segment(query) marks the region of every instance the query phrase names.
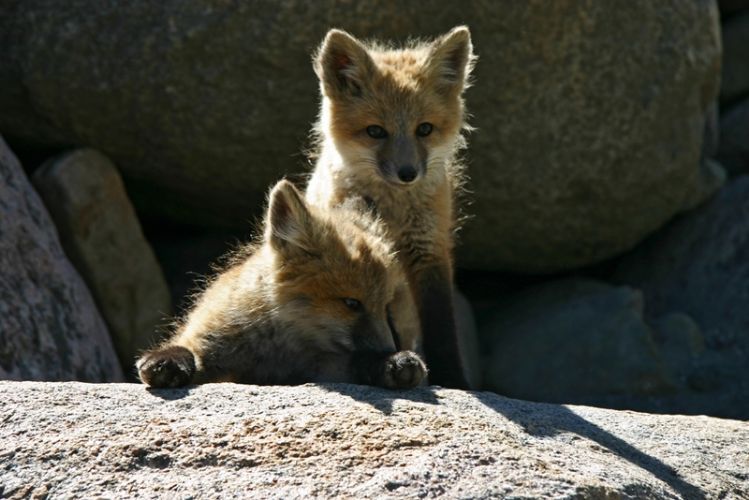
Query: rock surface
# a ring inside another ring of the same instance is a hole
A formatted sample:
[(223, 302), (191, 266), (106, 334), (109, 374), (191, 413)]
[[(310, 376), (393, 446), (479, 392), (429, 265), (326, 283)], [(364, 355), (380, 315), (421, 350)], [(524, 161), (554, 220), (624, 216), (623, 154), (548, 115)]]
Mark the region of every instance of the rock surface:
[(704, 417), (660, 416), (582, 407), (527, 403), (490, 394), (426, 388), (398, 393), (353, 385), (266, 387), (215, 384), (180, 390), (150, 392), (138, 385), (85, 385), (74, 383), (0, 383), (0, 496), (12, 498), (42, 494), (57, 498), (127, 497), (224, 498), (418, 498), (444, 496), (448, 498), (693, 499), (745, 498), (749, 488), (746, 445), (749, 440), (749, 423)]
[(96, 150), (76, 150), (50, 160), (34, 172), (33, 181), (55, 222), (65, 251), (86, 282), (108, 326), (123, 369), (131, 370), (137, 355), (157, 341), (157, 330), (166, 323), (171, 312), (171, 298), (163, 274), (151, 248), (146, 240), (117, 170), (110, 160)]
[[(749, 174), (749, 98), (729, 109), (720, 119), (720, 138), (717, 158), (730, 174)], [(749, 67), (749, 58), (746, 63)]]
[(49, 380), (120, 381), (122, 376), (106, 327), (84, 283), (63, 252), (53, 223), (42, 202), (32, 187), (18, 161), (0, 136), (0, 379)]
[(723, 58), (723, 67), (720, 94), (722, 102), (731, 102), (743, 97), (749, 96), (749, 11), (727, 20), (722, 26)]
[(456, 329), (458, 334), (459, 347), (464, 371), (469, 388), (474, 389), (480, 389), (482, 386), (482, 363), (479, 348), (478, 333), (475, 318), (471, 304), (465, 296), (459, 290), (455, 289), (453, 303), (455, 310)]
[(482, 321), (482, 339), (486, 342), (484, 387), (502, 394), (523, 399), (564, 403), (598, 404), (617, 396), (643, 397), (667, 393), (675, 388), (662, 359), (651, 328), (643, 321), (643, 299), (641, 293), (628, 287), (615, 287), (586, 279), (570, 278), (538, 285), (498, 302), (493, 313)]
[(621, 260), (614, 275), (615, 280), (641, 289), (645, 299), (647, 320), (673, 313), (684, 313), (692, 317), (704, 335), (705, 353), (690, 363), (694, 371), (688, 378), (688, 383), (701, 394), (702, 399), (724, 409), (722, 414), (749, 417), (749, 302), (749, 176), (740, 176), (724, 187), (716, 198), (708, 204), (682, 216)]
[(632, 0), (614, 11), (602, 2), (476, 2), (468, 5), (447, 1), (399, 4), (378, 0), (363, 4), (332, 0), (312, 4), (296, 0), (229, 3), (217, 0), (198, 3), (133, 1), (123, 5), (77, 0), (51, 10), (43, 0), (4, 3), (0, 10), (0, 45), (6, 49), (0, 67), (0, 130), (24, 144), (50, 146), (76, 144), (98, 148), (123, 169), (138, 208), (189, 221), (228, 225), (246, 231), (246, 221), (258, 212), (268, 185), (286, 173), (304, 169), (299, 149), (316, 114), (318, 86), (311, 68), (310, 54), (331, 26), (346, 28), (358, 36), (402, 40), (410, 36), (433, 36), (461, 23), (470, 25), (479, 57), (475, 85), (467, 95), (478, 132), (472, 135), (469, 155), (474, 218), (462, 234), (461, 265), (476, 268), (544, 272), (583, 266), (627, 250), (675, 214), (704, 200), (719, 182), (698, 166), (705, 115), (717, 94), (720, 58), (718, 11), (714, 1), (659, 2)]

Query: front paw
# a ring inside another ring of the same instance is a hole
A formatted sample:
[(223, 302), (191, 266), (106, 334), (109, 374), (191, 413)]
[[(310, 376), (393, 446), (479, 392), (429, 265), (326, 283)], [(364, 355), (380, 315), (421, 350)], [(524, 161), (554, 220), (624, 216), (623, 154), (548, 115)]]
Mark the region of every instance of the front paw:
[(409, 389), (417, 386), (423, 381), (427, 373), (427, 367), (420, 357), (415, 353), (411, 351), (401, 351), (391, 355), (386, 361), (384, 379), (385, 387), (393, 389)]
[(144, 383), (155, 388), (181, 387), (190, 383), (196, 370), (194, 355), (189, 349), (179, 346), (171, 346), (144, 354), (136, 363), (139, 378)]

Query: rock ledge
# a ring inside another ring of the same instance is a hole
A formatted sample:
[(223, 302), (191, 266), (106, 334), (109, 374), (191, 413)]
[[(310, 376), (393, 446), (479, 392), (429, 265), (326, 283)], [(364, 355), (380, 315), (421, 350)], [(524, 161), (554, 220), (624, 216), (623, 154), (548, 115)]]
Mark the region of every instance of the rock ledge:
[(72, 383), (0, 382), (0, 497), (198, 497), (298, 498), (347, 496), (384, 498), (445, 496), (468, 498), (749, 498), (748, 423), (704, 417), (652, 415), (584, 407), (529, 403), (490, 394), (426, 388), (401, 393), (350, 385), (267, 387), (213, 384), (181, 390), (149, 391), (144, 386), (123, 384), (99, 385)]

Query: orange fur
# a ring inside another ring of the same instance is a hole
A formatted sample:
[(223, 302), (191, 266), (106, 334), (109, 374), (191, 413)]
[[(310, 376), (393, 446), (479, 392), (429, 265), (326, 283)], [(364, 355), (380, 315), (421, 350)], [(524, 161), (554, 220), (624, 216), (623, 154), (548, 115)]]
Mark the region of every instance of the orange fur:
[[(388, 322), (388, 307), (407, 285), (405, 276), (386, 239), (381, 236), (380, 222), (359, 212), (343, 207), (333, 210), (321, 210), (309, 207), (291, 182), (281, 181), (271, 192), (264, 237), (211, 282), (171, 339), (143, 356), (137, 364), (141, 381), (157, 387), (230, 380), (243, 383), (276, 384), (311, 382), (366, 382), (396, 385), (419, 383), (425, 372), (424, 364), (411, 352), (407, 359), (405, 375), (385, 377), (385, 363), (395, 352), (394, 338)], [(407, 349), (414, 348), (418, 332), (418, 318), (408, 318), (408, 307), (405, 315), (398, 310), (400, 334), (405, 340)], [(372, 373), (359, 373), (351, 360), (363, 353), (373, 359)]]
[[(330, 30), (314, 59), (314, 66), (320, 80), (323, 97), (319, 121), (315, 129), (318, 142), (317, 161), (306, 191), (307, 201), (328, 210), (355, 195), (367, 199), (386, 225), (388, 238), (393, 241), (407, 272), (413, 299), (418, 306), (427, 357), (435, 381), (457, 387), (466, 387), (460, 364), (452, 307), (453, 258), (454, 234), (457, 228), (455, 197), (463, 182), (462, 167), (455, 157), (466, 144), (461, 131), (467, 129), (462, 95), (475, 60), (468, 29), (460, 26), (433, 42), (417, 43), (398, 49), (363, 43), (343, 31)], [(382, 134), (372, 135), (371, 126), (380, 127)], [(429, 125), (427, 134), (420, 133), (420, 125)]]

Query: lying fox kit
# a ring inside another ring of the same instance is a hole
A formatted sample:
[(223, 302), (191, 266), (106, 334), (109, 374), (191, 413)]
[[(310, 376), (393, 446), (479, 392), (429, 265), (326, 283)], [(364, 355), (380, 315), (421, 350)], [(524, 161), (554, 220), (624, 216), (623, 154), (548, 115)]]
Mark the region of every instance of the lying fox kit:
[(420, 357), (409, 349), (416, 349), (419, 327), (404, 274), (377, 221), (345, 206), (331, 210), (319, 210), (308, 206), (296, 188), (287, 181), (281, 181), (271, 191), (265, 222), (265, 233), (261, 242), (244, 250), (245, 258), (239, 258), (209, 285), (173, 337), (161, 346), (144, 354), (136, 364), (140, 379), (151, 387), (173, 387), (196, 383), (227, 381), (255, 384), (295, 384), (309, 382), (347, 382), (377, 385), (389, 388), (409, 388), (418, 385), (426, 376), (426, 368)]
[(455, 155), (466, 144), (460, 131), (466, 128), (462, 95), (474, 60), (469, 30), (465, 27), (458, 27), (433, 42), (397, 49), (363, 43), (343, 31), (330, 30), (313, 61), (323, 96), (319, 122), (315, 130), (319, 143), (316, 166), (306, 191), (307, 201), (321, 207), (335, 207), (351, 196), (359, 196), (366, 200), (383, 221), (405, 267), (422, 326), (424, 349), (432, 383), (466, 389), (467, 383), (461, 366), (453, 308), (453, 235), (456, 228), (454, 193), (464, 181)]

